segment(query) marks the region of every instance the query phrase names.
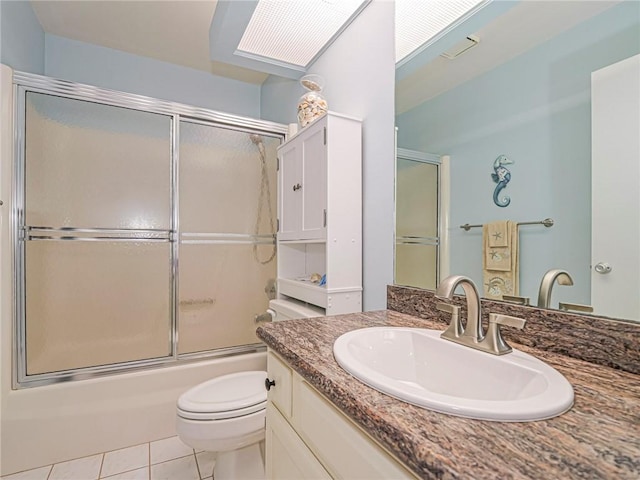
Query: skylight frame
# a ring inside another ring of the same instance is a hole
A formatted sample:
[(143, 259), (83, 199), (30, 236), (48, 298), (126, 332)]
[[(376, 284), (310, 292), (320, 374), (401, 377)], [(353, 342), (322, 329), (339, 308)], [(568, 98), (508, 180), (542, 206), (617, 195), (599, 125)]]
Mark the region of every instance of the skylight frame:
[[(240, 49), (245, 37), (249, 36), (253, 33), (249, 28), (259, 28), (259, 15), (262, 15), (261, 9), (265, 8), (269, 8), (269, 4), (282, 6), (287, 3), (281, 0), (259, 0), (257, 5), (242, 35), (233, 56), (239, 56), (251, 60), (263, 62), (271, 64), (275, 66), (287, 68), (303, 73), (323, 54), (336, 39), (366, 7), (370, 4), (372, 0), (351, 0), (359, 5), (357, 5), (335, 31), (324, 37), (318, 44), (313, 55), (307, 55), (305, 58), (306, 63), (287, 61), (284, 55), (279, 55), (277, 58), (264, 53), (266, 49), (262, 49), (261, 53)], [(309, 33), (303, 29), (297, 28), (303, 32), (301, 36), (301, 42), (304, 42), (304, 38)], [(337, 0), (322, 0), (321, 4), (331, 5)], [(298, 1), (294, 4), (298, 6), (313, 4), (310, 2)], [(264, 36), (255, 32), (255, 38), (264, 41)], [(266, 25), (273, 25), (273, 18), (265, 20)], [(278, 26), (272, 29), (277, 32), (282, 29)], [(294, 39), (288, 38), (286, 43), (295, 42)]]

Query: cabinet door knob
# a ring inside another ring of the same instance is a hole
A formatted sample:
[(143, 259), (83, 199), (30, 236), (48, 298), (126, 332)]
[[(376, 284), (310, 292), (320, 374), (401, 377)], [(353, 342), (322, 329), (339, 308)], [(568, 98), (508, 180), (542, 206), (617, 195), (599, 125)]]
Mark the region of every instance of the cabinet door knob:
[(265, 381), (265, 387), (268, 392), (270, 390), (273, 385), (274, 387), (276, 383), (275, 380), (271, 380), (268, 378), (266, 378)]
[(294, 185), (293, 187), (293, 191), (296, 191), (301, 189), (302, 187), (302, 185), (298, 183), (299, 184)]

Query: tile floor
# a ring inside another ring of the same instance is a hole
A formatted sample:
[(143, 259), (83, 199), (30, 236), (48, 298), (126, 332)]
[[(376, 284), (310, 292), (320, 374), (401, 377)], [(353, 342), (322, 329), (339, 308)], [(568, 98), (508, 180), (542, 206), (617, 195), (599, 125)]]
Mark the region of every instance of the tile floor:
[(160, 440), (123, 449), (99, 454), (1, 477), (0, 480), (95, 480), (99, 479), (120, 480), (212, 480), (214, 453), (196, 451), (182, 443), (177, 436)]

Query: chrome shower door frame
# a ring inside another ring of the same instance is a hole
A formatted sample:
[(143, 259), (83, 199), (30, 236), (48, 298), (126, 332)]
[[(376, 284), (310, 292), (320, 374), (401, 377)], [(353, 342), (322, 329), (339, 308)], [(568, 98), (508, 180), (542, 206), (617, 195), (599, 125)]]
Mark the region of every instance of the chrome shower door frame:
[[(448, 225), (447, 214), (442, 210), (449, 205), (444, 205), (442, 184), (444, 179), (443, 170), (443, 161), (440, 156), (413, 150), (397, 147), (396, 150), (396, 176), (394, 190), (394, 204), (397, 204), (398, 185), (397, 172), (397, 164), (398, 160), (403, 160), (437, 166), (437, 174), (436, 178), (437, 184), (437, 237), (407, 236), (400, 236), (395, 233), (394, 250), (394, 284), (396, 281), (395, 277), (396, 269), (396, 251), (398, 245), (411, 245), (432, 246), (436, 248), (436, 252), (435, 265), (436, 269), (435, 274), (436, 283), (439, 283), (443, 276), (442, 272), (449, 269), (443, 268), (442, 264), (443, 258), (443, 244), (446, 244), (446, 240)], [(396, 231), (397, 213), (394, 209), (394, 232)]]
[[(179, 312), (178, 295), (180, 230), (179, 221), (179, 132), (181, 120), (284, 139), (287, 129), (286, 125), (229, 114), (139, 95), (125, 93), (23, 72), (14, 72), (14, 146), (12, 212), (12, 236), (14, 298), (13, 313), (13, 389), (48, 385), (66, 381), (92, 378), (154, 367), (164, 367), (197, 360), (262, 351), (266, 348), (259, 343), (182, 355), (178, 355), (178, 332)], [(25, 200), (26, 196), (25, 167), (26, 96), (28, 92), (38, 93), (168, 116), (170, 120), (170, 182), (171, 224), (169, 230), (42, 227), (25, 225)], [(169, 338), (170, 354), (165, 357), (131, 361), (38, 374), (27, 375), (26, 330), (25, 242), (34, 240), (45, 241), (123, 241), (170, 242), (170, 319)], [(276, 240), (247, 235), (240, 238), (185, 238), (186, 243), (206, 241), (225, 243), (270, 243)]]

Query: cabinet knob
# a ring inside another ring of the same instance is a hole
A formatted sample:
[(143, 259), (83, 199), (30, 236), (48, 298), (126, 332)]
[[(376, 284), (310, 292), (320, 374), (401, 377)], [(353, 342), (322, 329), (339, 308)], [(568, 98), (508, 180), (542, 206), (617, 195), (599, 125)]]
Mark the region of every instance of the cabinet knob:
[(302, 187), (302, 185), (298, 183), (299, 184), (294, 185), (293, 187), (293, 191), (296, 191), (301, 189)]
[(268, 378), (266, 378), (265, 381), (265, 387), (268, 392), (270, 390), (273, 385), (274, 387), (276, 383), (275, 380), (271, 380)]

